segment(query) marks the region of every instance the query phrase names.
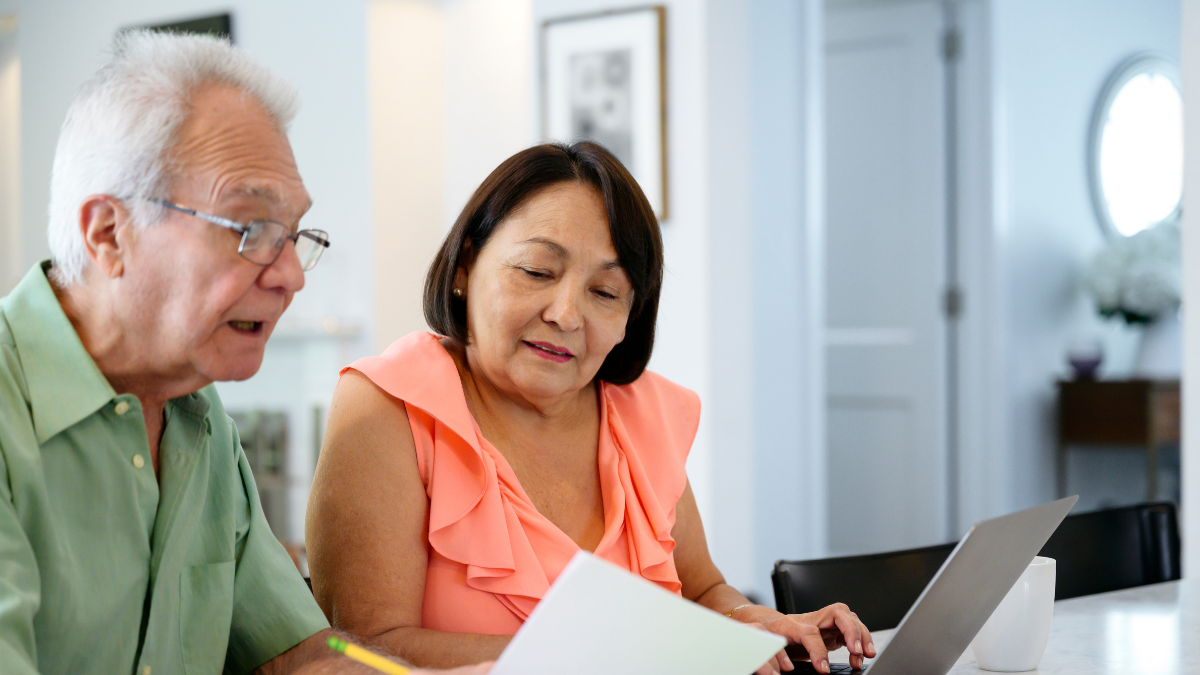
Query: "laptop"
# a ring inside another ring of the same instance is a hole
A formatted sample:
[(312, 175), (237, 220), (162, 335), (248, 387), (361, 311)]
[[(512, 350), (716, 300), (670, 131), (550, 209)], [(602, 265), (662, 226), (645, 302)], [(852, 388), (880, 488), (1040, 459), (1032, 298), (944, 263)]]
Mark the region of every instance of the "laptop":
[[(862, 670), (853, 670), (846, 664), (830, 664), (831, 674), (866, 673), (870, 675), (898, 675), (915, 673), (946, 675), (1030, 563), (1078, 500), (1076, 495), (976, 524), (963, 538), (903, 618), (883, 651)], [(808, 661), (795, 661), (797, 675), (817, 672)]]

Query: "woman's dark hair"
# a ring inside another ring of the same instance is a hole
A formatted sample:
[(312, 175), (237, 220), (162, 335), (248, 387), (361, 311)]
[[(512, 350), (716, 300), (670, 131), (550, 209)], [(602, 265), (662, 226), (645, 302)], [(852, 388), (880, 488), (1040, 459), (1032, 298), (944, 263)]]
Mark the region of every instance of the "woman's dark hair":
[(620, 263), (632, 284), (633, 300), (623, 341), (612, 349), (596, 375), (600, 380), (625, 385), (637, 379), (645, 369), (652, 352), (663, 271), (663, 249), (660, 229), (650, 204), (632, 176), (614, 156), (601, 146), (587, 141), (570, 144), (540, 144), (517, 153), (498, 166), (475, 191), (448, 234), (427, 274), (423, 303), (425, 318), (433, 330), (465, 346), (468, 340), (465, 302), (451, 295), (456, 274), (463, 261), (464, 243), (469, 240), (474, 251), (481, 251), (495, 230), (511, 213), (547, 187), (566, 182), (580, 182), (595, 188), (602, 196), (607, 213), (609, 232)]

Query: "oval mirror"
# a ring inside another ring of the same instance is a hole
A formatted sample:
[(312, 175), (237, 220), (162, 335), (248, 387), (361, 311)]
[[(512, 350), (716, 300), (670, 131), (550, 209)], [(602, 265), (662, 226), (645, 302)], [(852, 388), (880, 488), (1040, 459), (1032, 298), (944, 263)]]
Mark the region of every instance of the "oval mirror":
[(1178, 218), (1183, 186), (1183, 127), (1181, 90), (1178, 66), (1166, 56), (1140, 55), (1121, 64), (1107, 82), (1098, 101), (1092, 120), (1089, 157), (1092, 198), (1102, 227), (1111, 236), (1130, 236), (1156, 224)]

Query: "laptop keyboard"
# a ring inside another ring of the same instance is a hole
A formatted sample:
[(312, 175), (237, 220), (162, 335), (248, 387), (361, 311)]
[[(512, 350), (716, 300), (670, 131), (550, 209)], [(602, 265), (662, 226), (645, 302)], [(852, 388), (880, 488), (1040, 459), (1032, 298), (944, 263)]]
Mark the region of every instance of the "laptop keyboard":
[[(812, 665), (810, 661), (792, 661), (796, 668), (785, 675), (815, 675), (820, 673)], [(849, 664), (839, 663), (830, 663), (830, 675), (841, 675), (862, 674), (866, 672), (865, 670), (856, 670), (850, 667)]]

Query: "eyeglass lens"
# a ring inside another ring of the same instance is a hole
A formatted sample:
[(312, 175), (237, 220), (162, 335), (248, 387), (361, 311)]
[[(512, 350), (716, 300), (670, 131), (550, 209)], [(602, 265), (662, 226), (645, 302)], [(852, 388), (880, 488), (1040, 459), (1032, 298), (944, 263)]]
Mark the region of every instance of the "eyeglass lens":
[[(247, 259), (262, 265), (270, 265), (278, 258), (289, 235), (288, 228), (274, 221), (256, 220), (247, 223), (240, 249), (240, 253)], [(317, 230), (302, 230), (295, 238), (295, 250), (303, 271), (308, 271), (314, 267), (327, 245), (328, 236), (325, 232)]]
[(303, 230), (297, 235), (295, 246), (296, 252), (303, 270), (308, 271), (314, 267), (327, 246), (328, 236), (325, 232), (318, 230)]

